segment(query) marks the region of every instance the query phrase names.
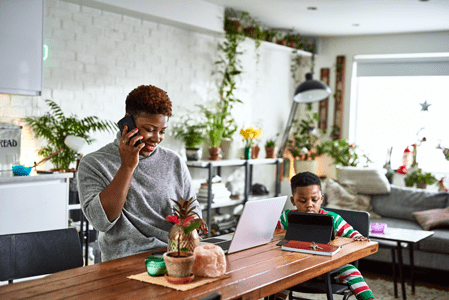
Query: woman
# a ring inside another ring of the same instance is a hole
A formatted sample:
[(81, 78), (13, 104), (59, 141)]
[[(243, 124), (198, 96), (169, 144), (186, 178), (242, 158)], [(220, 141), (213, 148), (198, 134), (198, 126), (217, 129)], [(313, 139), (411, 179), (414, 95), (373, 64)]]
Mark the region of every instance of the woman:
[[(189, 171), (179, 155), (174, 152), (159, 145), (163, 140), (168, 120), (172, 112), (171, 102), (165, 91), (153, 86), (139, 86), (128, 94), (126, 101), (126, 114), (132, 115), (137, 129), (129, 132), (126, 126), (122, 132), (118, 132), (115, 141), (96, 151), (84, 156), (80, 163), (77, 173), (77, 178), (81, 207), (88, 220), (99, 233), (99, 244), (103, 261), (114, 259), (167, 246), (168, 233), (173, 224), (165, 220), (166, 216), (172, 214), (172, 199), (196, 197), (192, 189)], [(196, 212), (201, 216), (201, 211), (197, 202)], [(142, 141), (138, 146), (133, 145), (138, 141)]]

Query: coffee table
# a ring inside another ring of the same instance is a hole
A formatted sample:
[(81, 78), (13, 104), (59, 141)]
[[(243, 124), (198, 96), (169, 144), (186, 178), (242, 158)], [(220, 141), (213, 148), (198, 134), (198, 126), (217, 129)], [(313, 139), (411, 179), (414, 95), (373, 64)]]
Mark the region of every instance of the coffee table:
[[(399, 274), (401, 282), (402, 298), (406, 300), (405, 284), (404, 280), (403, 267), (402, 250), (403, 244), (409, 248), (411, 275), (411, 284), (412, 294), (415, 295), (414, 268), (414, 258), (413, 254), (415, 245), (419, 244), (420, 241), (433, 235), (433, 231), (416, 230), (410, 229), (395, 228), (387, 227), (382, 234), (370, 233), (370, 239), (379, 242), (379, 247), (387, 248), (391, 249), (392, 253), (393, 272), (394, 290), (395, 297), (398, 297), (396, 273), (396, 265), (395, 252), (397, 249)], [(391, 243), (396, 241), (396, 245)]]

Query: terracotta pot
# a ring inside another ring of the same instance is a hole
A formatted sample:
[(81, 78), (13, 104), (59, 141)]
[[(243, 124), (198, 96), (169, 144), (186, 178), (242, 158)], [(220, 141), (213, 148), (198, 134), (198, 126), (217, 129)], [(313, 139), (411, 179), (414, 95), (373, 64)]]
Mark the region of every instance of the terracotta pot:
[(276, 147), (265, 147), (266, 157), (267, 158), (276, 158)]
[(422, 189), (426, 189), (427, 185), (428, 184), (422, 183), (418, 183), (417, 182), (416, 187)]
[(219, 156), (220, 152), (220, 148), (219, 146), (216, 146), (209, 148), (209, 153), (210, 155), (209, 160), (212, 160), (217, 161), (221, 158)]
[(175, 224), (170, 231), (168, 235), (168, 241), (167, 252), (173, 252), (178, 250), (178, 240), (180, 244), (180, 249), (187, 248), (189, 252), (193, 252), (196, 247), (200, 244), (199, 236), (196, 230), (194, 230), (188, 234), (185, 234), (182, 227)]
[(166, 265), (168, 275), (172, 277), (190, 277), (192, 274), (192, 270), (194, 262), (195, 257), (193, 252), (180, 251), (180, 255), (182, 255), (178, 257), (178, 251), (174, 252), (168, 252), (164, 253), (163, 257)]
[(251, 149), (251, 158), (253, 159), (257, 159), (259, 157), (260, 147), (258, 146), (253, 146)]

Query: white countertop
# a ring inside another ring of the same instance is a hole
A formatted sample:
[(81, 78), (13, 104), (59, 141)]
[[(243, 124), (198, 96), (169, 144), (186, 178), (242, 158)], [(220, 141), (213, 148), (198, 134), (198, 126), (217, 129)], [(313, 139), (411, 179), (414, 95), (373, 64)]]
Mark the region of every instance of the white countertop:
[(32, 170), (32, 171), (29, 176), (14, 176), (12, 170), (10, 171), (0, 171), (0, 184), (17, 183), (34, 182), (41, 181), (52, 180), (60, 178), (73, 178), (74, 174), (73, 172), (62, 173), (44, 174), (37, 174), (35, 170)]

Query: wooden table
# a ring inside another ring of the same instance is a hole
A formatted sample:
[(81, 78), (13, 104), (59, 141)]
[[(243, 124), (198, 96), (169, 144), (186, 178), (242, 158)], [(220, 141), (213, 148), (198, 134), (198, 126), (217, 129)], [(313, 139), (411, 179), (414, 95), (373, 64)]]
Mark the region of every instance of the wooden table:
[[(223, 279), (183, 292), (160, 286), (129, 279), (126, 277), (146, 271), (144, 260), (151, 252), (143, 253), (97, 264), (56, 273), (40, 279), (22, 282), (4, 286), (0, 286), (0, 299), (128, 299), (201, 299), (215, 292), (221, 293), (221, 299), (260, 299), (325, 273), (343, 265), (377, 252), (378, 248), (378, 242), (354, 242), (344, 245), (342, 249), (332, 257), (306, 254), (281, 250), (276, 244), (285, 234), (285, 230), (276, 230), (274, 239), (269, 244), (227, 255), (227, 270)], [(338, 238), (331, 243), (339, 245), (352, 241), (346, 238)]]
[[(433, 235), (434, 231), (429, 231), (387, 227), (382, 234), (370, 233), (370, 238), (379, 242), (380, 247), (390, 248), (392, 252), (393, 273), (394, 293), (395, 297), (398, 297), (396, 274), (396, 269), (395, 250), (397, 250), (398, 256), (398, 266), (401, 284), (402, 300), (406, 300), (405, 282), (404, 277), (403, 270), (402, 243), (406, 243), (409, 249), (411, 276), (411, 285), (412, 295), (416, 294), (415, 293), (414, 268), (414, 248), (420, 241)], [(389, 244), (393, 241), (393, 245)]]

